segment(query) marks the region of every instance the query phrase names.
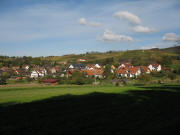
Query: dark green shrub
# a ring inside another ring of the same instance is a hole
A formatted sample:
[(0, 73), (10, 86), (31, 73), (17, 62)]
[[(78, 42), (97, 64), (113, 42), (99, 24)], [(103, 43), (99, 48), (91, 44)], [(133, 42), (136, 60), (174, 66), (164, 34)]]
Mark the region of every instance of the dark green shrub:
[(4, 85), (7, 84), (6, 81), (6, 79), (4, 78), (0, 78), (0, 85)]
[(34, 80), (32, 78), (28, 77), (26, 78), (27, 82), (32, 82)]
[(171, 79), (172, 80), (174, 80), (176, 78), (176, 74), (175, 74), (171, 72), (170, 71), (167, 75), (167, 77)]
[(143, 74), (139, 76), (138, 79), (143, 82), (150, 82), (148, 81), (152, 80), (152, 76), (149, 74)]

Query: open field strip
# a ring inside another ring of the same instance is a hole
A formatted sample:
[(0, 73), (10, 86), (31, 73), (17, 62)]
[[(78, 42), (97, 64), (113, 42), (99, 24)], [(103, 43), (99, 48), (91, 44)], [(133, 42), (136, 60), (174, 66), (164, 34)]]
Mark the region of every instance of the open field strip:
[(6, 87), (0, 88), (0, 104), (6, 103), (10, 103), (14, 104), (18, 103), (29, 102), (33, 101), (40, 100), (56, 96), (67, 95), (82, 95), (91, 93), (95, 92), (108, 93), (120, 93), (124, 92), (128, 90), (143, 90), (143, 88), (140, 88), (132, 86), (121, 87), (109, 86), (43, 86), (41, 87), (16, 87)]

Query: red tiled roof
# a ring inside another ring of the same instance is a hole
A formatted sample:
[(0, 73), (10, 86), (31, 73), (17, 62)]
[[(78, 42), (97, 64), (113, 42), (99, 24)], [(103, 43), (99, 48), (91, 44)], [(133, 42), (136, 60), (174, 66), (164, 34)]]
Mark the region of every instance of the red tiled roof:
[(150, 71), (148, 70), (150, 69), (146, 66), (140, 66), (140, 68), (141, 68), (146, 72)]
[(119, 74), (127, 74), (126, 70), (127, 71), (128, 70), (124, 69), (118, 69), (117, 72)]
[(87, 75), (93, 76), (91, 75), (103, 75), (103, 72), (105, 72), (101, 69), (96, 69), (94, 70), (88, 70), (84, 71), (88, 74)]
[(134, 67), (129, 69), (130, 72), (128, 73), (132, 74), (136, 74), (136, 73), (139, 69), (139, 67)]
[[(123, 63), (117, 68), (123, 69), (121, 68), (129, 68), (133, 67), (131, 63)], [(123, 64), (124, 66), (121, 65)]]
[(152, 63), (154, 64), (149, 64), (156, 68), (160, 65), (156, 63)]
[(135, 74), (139, 69), (139, 67), (131, 67), (127, 68), (127, 67), (123, 69), (118, 69), (117, 72), (119, 74), (128, 74), (126, 73)]

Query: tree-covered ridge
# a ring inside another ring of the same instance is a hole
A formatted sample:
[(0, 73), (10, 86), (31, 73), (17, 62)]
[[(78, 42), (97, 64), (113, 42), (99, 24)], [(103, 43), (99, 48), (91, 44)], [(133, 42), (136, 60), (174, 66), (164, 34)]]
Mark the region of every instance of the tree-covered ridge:
[(4, 66), (8, 66), (9, 67), (14, 66), (31, 65), (31, 64), (43, 66), (46, 65), (57, 65), (61, 64), (74, 63), (78, 61), (76, 60), (81, 58), (86, 59), (86, 63), (98, 63), (104, 65), (108, 64), (112, 64), (116, 65), (121, 62), (126, 61), (130, 62), (134, 65), (148, 65), (149, 63), (156, 62), (160, 64), (168, 66), (172, 65), (176, 65), (180, 63), (180, 46), (175, 46), (177, 47), (173, 47), (164, 49), (159, 49), (139, 50), (118, 51), (109, 51), (104, 53), (98, 52), (88, 52), (84, 54), (79, 54), (77, 55), (73, 54), (61, 56), (56, 56), (38, 57), (34, 57), (28, 56), (18, 57), (0, 56), (0, 67)]

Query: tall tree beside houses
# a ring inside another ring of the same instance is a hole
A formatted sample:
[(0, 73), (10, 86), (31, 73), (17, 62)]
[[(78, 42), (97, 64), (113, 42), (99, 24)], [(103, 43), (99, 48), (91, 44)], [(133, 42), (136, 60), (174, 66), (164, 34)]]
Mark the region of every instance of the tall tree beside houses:
[(105, 78), (110, 79), (112, 79), (113, 75), (112, 70), (113, 72), (112, 67), (112, 66), (108, 64), (104, 67), (104, 73), (103, 73), (105, 77)]

